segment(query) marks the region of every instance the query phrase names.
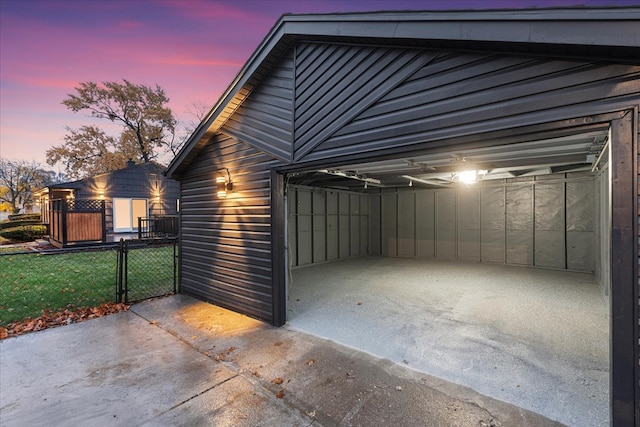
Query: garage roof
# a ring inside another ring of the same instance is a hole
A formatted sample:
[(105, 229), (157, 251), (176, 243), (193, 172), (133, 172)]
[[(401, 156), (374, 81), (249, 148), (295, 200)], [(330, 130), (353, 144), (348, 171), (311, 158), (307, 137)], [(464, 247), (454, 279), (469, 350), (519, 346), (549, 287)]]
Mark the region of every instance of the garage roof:
[(301, 41), (313, 41), (434, 48), (527, 54), (532, 55), (596, 59), (615, 62), (637, 63), (640, 56), (640, 7), (625, 8), (591, 8), (469, 11), (407, 11), (338, 14), (286, 15), (282, 16), (244, 66), (168, 167), (167, 176), (180, 175), (196, 156), (282, 55), (295, 43)]

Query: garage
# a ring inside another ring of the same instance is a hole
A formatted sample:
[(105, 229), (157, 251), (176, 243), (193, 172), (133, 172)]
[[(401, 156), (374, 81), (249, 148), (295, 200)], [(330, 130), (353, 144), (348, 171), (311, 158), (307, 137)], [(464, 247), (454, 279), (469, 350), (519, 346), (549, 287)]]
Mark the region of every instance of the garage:
[(364, 14), (283, 16), (170, 165), (167, 174), (181, 182), (181, 291), (279, 326), (286, 324), (338, 341), (574, 425), (633, 425), (638, 422), (638, 170), (637, 162), (640, 41), (635, 36), (638, 8), (462, 12), (385, 12)]
[(289, 325), (469, 387), (570, 425), (607, 425), (609, 418), (609, 293), (608, 142), (608, 129), (559, 138), (521, 143), (509, 148), (471, 149), (463, 153), (444, 153), (353, 165), (291, 175), (287, 192), (288, 248), (291, 270), (287, 297)]

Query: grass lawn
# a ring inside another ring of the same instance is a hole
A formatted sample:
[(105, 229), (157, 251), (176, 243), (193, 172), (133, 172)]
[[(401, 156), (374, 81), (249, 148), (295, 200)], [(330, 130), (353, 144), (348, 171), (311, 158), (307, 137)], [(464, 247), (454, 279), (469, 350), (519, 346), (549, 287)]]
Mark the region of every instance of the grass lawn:
[[(117, 250), (94, 251), (86, 250), (80, 252), (57, 254), (21, 254), (0, 256), (0, 326), (5, 326), (9, 323), (40, 316), (43, 310), (56, 311), (68, 308), (78, 308), (93, 307), (105, 302), (115, 302), (116, 288)], [(129, 300), (133, 301), (169, 293), (173, 291), (173, 246), (129, 250), (128, 266)]]
[(84, 252), (54, 255), (30, 254), (8, 255), (0, 256), (0, 326), (29, 317), (41, 316), (43, 310), (59, 310), (67, 308), (89, 307), (115, 300), (116, 250), (105, 251)]

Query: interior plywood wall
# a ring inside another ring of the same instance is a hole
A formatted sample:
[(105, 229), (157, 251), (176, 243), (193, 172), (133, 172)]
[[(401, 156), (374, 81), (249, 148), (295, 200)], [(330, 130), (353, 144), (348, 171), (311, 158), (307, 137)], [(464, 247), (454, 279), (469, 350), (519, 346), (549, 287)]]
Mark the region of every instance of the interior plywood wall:
[(596, 268), (596, 192), (595, 179), (590, 173), (573, 173), (482, 182), (453, 189), (429, 190), (410, 188), (383, 189), (380, 194), (372, 194), (370, 200), (371, 233), (371, 253), (394, 257), (431, 257), (441, 259), (500, 263), (593, 272)]

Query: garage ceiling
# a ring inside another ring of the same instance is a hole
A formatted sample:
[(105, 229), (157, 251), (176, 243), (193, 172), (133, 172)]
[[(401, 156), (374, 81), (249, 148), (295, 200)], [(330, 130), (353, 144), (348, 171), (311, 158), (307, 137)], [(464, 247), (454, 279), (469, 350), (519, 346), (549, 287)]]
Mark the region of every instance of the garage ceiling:
[(598, 130), (563, 137), (537, 140), (509, 145), (502, 145), (421, 155), (397, 159), (346, 165), (301, 173), (291, 174), (291, 183), (310, 186), (340, 188), (353, 190), (377, 187), (417, 186), (434, 188), (451, 186), (464, 179), (464, 171), (475, 171), (476, 180), (490, 180), (568, 172), (592, 170), (604, 150), (608, 135), (608, 130)]

